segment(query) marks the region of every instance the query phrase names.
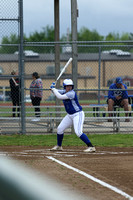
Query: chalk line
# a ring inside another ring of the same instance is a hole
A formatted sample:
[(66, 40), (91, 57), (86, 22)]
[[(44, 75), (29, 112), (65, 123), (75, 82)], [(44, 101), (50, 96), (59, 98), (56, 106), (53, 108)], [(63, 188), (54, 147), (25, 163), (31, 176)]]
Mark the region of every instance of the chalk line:
[(58, 160), (51, 156), (46, 156), (47, 158), (54, 161), (63, 166), (76, 172), (88, 178), (97, 183), (98, 183), (103, 186), (110, 189), (115, 192), (121, 195), (130, 200), (133, 200), (133, 197), (124, 192), (116, 187), (113, 186), (103, 181), (101, 181), (101, 180), (94, 177), (82, 171), (67, 164), (63, 162)]

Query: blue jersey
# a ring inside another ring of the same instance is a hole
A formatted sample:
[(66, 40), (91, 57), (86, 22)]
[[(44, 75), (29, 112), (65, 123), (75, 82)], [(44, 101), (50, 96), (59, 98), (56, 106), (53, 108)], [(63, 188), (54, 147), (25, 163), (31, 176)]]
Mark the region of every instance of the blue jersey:
[(113, 99), (115, 101), (117, 96), (121, 96), (123, 100), (124, 99), (127, 99), (128, 97), (128, 93), (126, 89), (127, 89), (127, 86), (124, 84), (123, 84), (125, 88), (125, 90), (121, 91), (123, 90), (118, 90), (122, 88), (118, 88), (115, 83), (114, 83), (110, 85), (109, 89), (117, 89), (115, 90), (109, 91), (108, 94), (108, 99)]
[(66, 94), (69, 99), (63, 100), (63, 101), (65, 108), (66, 112), (69, 114), (73, 114), (77, 112), (82, 111), (82, 107), (80, 105), (78, 101), (78, 98), (76, 92), (73, 90), (70, 91), (66, 93), (66, 90), (59, 90), (57, 91), (61, 94)]

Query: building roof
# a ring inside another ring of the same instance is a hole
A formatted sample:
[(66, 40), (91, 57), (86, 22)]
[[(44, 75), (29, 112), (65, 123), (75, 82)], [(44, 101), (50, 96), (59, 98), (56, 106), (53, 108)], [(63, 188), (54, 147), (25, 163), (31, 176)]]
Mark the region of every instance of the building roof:
[[(122, 60), (127, 61), (133, 61), (133, 53), (130, 54), (130, 56), (117, 56), (116, 54), (102, 53), (101, 56), (101, 60), (104, 61), (120, 61)], [(39, 54), (39, 56), (37, 57), (26, 57), (23, 59), (27, 62), (49, 62), (53, 61), (54, 63), (55, 58), (55, 54)], [(78, 61), (98, 61), (99, 59), (99, 54), (97, 53), (78, 53)], [(0, 54), (0, 62), (18, 62), (18, 55), (12, 54)], [(72, 55), (68, 53), (64, 53), (66, 54), (60, 54), (60, 59), (63, 63), (64, 60), (66, 62)]]

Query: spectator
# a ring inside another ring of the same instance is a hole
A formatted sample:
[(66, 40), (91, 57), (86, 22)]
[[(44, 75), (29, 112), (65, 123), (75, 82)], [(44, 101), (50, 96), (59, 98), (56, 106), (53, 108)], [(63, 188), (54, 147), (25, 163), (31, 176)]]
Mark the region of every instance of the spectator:
[[(18, 72), (15, 70), (14, 69), (11, 73), (12, 76), (13, 74), (13, 76), (9, 81), (10, 86), (11, 90), (11, 97), (13, 106), (12, 111), (12, 116), (14, 117), (18, 116), (16, 117), (20, 117), (20, 103), (21, 99), (20, 90), (20, 81), (18, 77), (15, 76), (18, 76)], [(17, 114), (16, 112), (17, 110)]]
[[(124, 108), (124, 111), (128, 111), (128, 96), (127, 87), (124, 83), (123, 85), (122, 79), (121, 77), (117, 77), (115, 83), (111, 84), (109, 88), (110, 89), (117, 89), (115, 90), (109, 90), (108, 95), (108, 111), (113, 111), (113, 106), (117, 106), (116, 105)], [(130, 121), (129, 118), (126, 118), (125, 121), (128, 122)], [(111, 117), (114, 115), (111, 113), (109, 113), (109, 117)], [(128, 113), (125, 112), (125, 117), (128, 117)], [(113, 120), (111, 119), (107, 120), (110, 122)], [(121, 90), (118, 89), (123, 89)]]
[(37, 72), (34, 72), (32, 75), (33, 80), (30, 86), (30, 97), (35, 110), (35, 116), (36, 118), (31, 121), (39, 121), (40, 119), (40, 103), (42, 99), (43, 90), (42, 92), (42, 90), (43, 86), (42, 81), (39, 76)]

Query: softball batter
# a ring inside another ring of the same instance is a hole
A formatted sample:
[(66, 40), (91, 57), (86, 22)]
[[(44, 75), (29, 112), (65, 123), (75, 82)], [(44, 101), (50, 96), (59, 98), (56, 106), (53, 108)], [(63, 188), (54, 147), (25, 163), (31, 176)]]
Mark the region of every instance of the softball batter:
[(87, 136), (83, 133), (82, 128), (83, 130), (84, 117), (84, 113), (80, 104), (79, 104), (76, 92), (72, 89), (74, 89), (74, 85), (72, 80), (70, 79), (65, 79), (63, 82), (63, 90), (57, 90), (55, 87), (55, 83), (52, 83), (50, 87), (50, 88), (57, 98), (63, 101), (67, 114), (63, 119), (59, 125), (57, 129), (57, 145), (55, 146), (51, 149), (52, 151), (63, 150), (62, 147), (62, 143), (65, 129), (66, 129), (73, 125), (76, 135), (87, 145), (87, 149), (84, 150), (84, 152), (95, 152), (96, 150), (95, 148), (90, 141)]

